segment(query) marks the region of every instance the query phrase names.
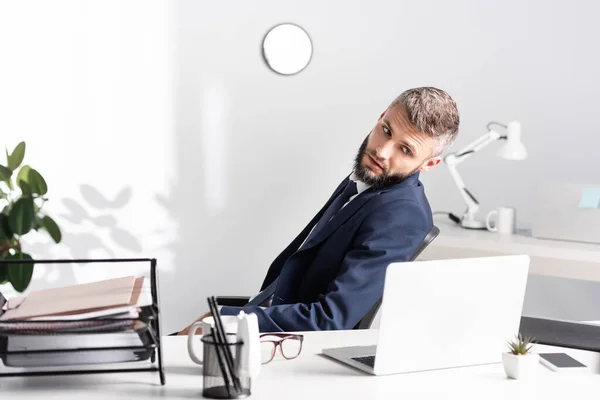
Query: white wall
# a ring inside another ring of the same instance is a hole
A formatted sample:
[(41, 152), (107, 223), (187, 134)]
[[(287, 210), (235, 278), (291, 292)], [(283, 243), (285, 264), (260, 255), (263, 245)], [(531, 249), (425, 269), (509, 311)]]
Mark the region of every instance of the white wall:
[[(177, 237), (177, 224), (156, 197), (167, 195), (175, 171), (171, 42), (169, 34), (168, 3), (146, 1), (23, 1), (0, 3), (0, 145), (11, 150), (21, 139), (27, 142), (25, 161), (40, 171), (49, 185), (48, 202), (44, 207), (63, 229), (63, 243), (54, 245), (46, 234), (27, 234), (25, 250), (37, 258), (157, 257), (164, 275), (174, 274), (173, 251), (168, 247)], [(135, 269), (103, 265), (98, 268), (41, 265), (36, 268), (30, 289), (79, 282), (132, 273)]]
[[(167, 331), (178, 329), (205, 311), (207, 295), (250, 294), (257, 290), (270, 263), (310, 219), (350, 167), (355, 151), (389, 101), (406, 88), (433, 84), (449, 91), (457, 101), (462, 115), (458, 148), (484, 133), (487, 122), (520, 120), (530, 159), (520, 164), (493, 159), (494, 145), (461, 166), (463, 177), (482, 204), (482, 213), (502, 203), (517, 206), (521, 223), (528, 224), (534, 206), (529, 192), (540, 178), (598, 182), (594, 153), (600, 141), (594, 134), (600, 60), (595, 50), (600, 28), (594, 23), (600, 4), (593, 1), (418, 1), (258, 1), (207, 1), (23, 2), (0, 5), (0, 133), (9, 146), (26, 139), (31, 148), (27, 158), (47, 177), (52, 200), (49, 206), (66, 232), (64, 245), (43, 246), (44, 237), (31, 241), (39, 256), (153, 256), (159, 258), (164, 324)], [(298, 23), (308, 31), (314, 43), (314, 56), (308, 68), (296, 77), (281, 77), (269, 71), (260, 57), (260, 39), (272, 25), (286, 21)], [(460, 212), (464, 206), (443, 165), (423, 177), (433, 209)], [(91, 219), (73, 220), (74, 206), (93, 216), (113, 215), (120, 229), (114, 232), (98, 226)], [(125, 189), (126, 205), (111, 208), (96, 208), (90, 187), (111, 200)], [(89, 279), (79, 269), (73, 280)], [(50, 277), (37, 273), (36, 284)], [(53, 282), (65, 280), (54, 271)]]

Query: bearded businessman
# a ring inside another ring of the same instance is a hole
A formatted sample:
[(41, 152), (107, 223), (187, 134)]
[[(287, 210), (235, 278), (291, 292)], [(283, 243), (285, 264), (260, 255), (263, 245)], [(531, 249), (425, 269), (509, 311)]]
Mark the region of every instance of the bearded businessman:
[[(420, 173), (429, 171), (440, 163), (442, 154), (452, 145), (458, 133), (459, 115), (455, 102), (446, 91), (431, 87), (421, 87), (407, 90), (399, 95), (378, 118), (375, 125), (360, 146), (353, 169), (336, 188), (328, 201), (303, 230), (273, 262), (269, 268), (259, 293), (243, 307), (224, 306), (220, 310), (220, 315), (236, 315), (241, 311), (257, 314), (260, 332), (274, 332), (353, 329), (382, 296), (386, 268), (390, 263), (409, 260), (433, 225), (432, 213), (422, 185), (419, 179)], [(189, 326), (178, 334), (188, 335)]]

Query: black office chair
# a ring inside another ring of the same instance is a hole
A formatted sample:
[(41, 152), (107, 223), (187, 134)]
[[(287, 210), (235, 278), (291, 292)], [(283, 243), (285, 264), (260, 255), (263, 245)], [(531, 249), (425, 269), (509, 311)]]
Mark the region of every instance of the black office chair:
[[(250, 299), (248, 296), (222, 296), (216, 298), (218, 305), (225, 306), (241, 307), (247, 304)], [(411, 256), (410, 261), (414, 261), (439, 234), (440, 230), (434, 225), (416, 250), (412, 257)], [(353, 329), (369, 329), (381, 305), (381, 299), (380, 299)]]

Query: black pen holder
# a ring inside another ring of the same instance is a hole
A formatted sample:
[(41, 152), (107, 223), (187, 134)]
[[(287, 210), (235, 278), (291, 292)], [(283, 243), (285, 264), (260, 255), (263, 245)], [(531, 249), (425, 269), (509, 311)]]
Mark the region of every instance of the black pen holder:
[(251, 382), (249, 377), (240, 376), (240, 365), (243, 342), (237, 340), (237, 334), (227, 334), (227, 339), (226, 343), (216, 342), (212, 334), (202, 335), (203, 349), (203, 397), (215, 399), (238, 399), (250, 396), (251, 392)]

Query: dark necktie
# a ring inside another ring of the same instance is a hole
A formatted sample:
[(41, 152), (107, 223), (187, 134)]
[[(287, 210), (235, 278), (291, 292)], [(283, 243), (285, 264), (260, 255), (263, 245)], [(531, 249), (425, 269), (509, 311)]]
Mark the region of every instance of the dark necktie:
[(319, 232), (339, 211), (343, 207), (345, 203), (349, 201), (351, 197), (357, 194), (357, 186), (355, 182), (349, 179), (347, 184), (342, 193), (336, 197), (336, 198), (327, 209), (309, 236), (313, 236)]
[[(332, 219), (339, 210), (349, 201), (351, 197), (357, 194), (357, 187), (355, 182), (349, 179), (347, 184), (342, 193), (336, 197), (336, 198), (327, 209), (309, 236), (312, 236), (322, 229), (323, 226)], [(273, 295), (275, 291), (278, 279), (277, 278), (246, 305), (257, 306), (263, 303)]]

